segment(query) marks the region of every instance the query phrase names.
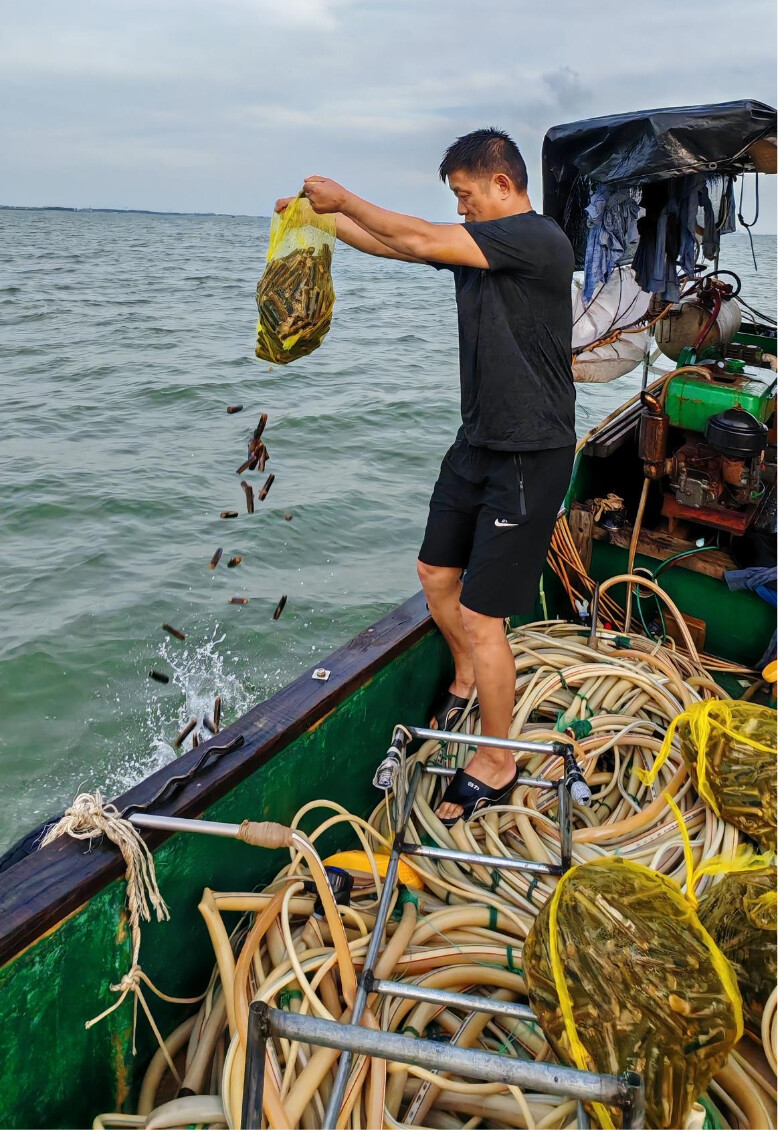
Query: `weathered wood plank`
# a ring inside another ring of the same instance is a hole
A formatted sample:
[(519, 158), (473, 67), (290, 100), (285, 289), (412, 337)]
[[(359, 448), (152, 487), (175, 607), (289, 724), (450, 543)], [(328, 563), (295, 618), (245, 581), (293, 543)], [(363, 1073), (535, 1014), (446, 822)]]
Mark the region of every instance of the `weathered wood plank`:
[[(642, 529), (637, 548), (639, 554), (661, 561), (681, 552), (694, 548), (694, 543), (673, 536), (661, 531), (651, 531)], [(718, 579), (722, 579), (724, 571), (738, 568), (730, 554), (713, 548), (678, 560), (670, 568), (680, 567)], [(609, 530), (595, 525), (592, 538), (628, 549), (631, 539), (631, 528)]]
[[(701, 619), (683, 613), (682, 617), (689, 631), (695, 646), (699, 652), (704, 652), (706, 643), (706, 623)], [(684, 643), (680, 627), (674, 617), (666, 617), (666, 632), (675, 642), (679, 646), (683, 647)]]
[(586, 571), (590, 572), (592, 553), (592, 541), (594, 525), (594, 516), (592, 511), (581, 504), (574, 503), (570, 509), (569, 518), (569, 525), (573, 540)]

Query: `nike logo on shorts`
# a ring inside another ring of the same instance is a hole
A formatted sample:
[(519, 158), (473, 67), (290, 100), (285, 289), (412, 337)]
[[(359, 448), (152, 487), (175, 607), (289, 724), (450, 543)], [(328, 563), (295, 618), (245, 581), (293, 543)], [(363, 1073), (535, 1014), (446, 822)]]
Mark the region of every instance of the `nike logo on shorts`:
[(497, 519), (493, 522), (495, 526), (501, 528), (517, 527), (519, 524), (510, 522), (504, 519)]

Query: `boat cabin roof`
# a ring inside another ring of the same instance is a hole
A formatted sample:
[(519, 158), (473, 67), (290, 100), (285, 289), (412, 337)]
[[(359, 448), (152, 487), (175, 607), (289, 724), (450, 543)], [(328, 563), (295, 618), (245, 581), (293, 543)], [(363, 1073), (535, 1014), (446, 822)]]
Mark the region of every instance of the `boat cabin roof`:
[(571, 212), (596, 184), (611, 184), (629, 187), (694, 173), (737, 175), (744, 172), (777, 173), (777, 110), (755, 100), (740, 100), (718, 104), (655, 109), (583, 120), (552, 127), (545, 136), (542, 153), (544, 212), (566, 228)]

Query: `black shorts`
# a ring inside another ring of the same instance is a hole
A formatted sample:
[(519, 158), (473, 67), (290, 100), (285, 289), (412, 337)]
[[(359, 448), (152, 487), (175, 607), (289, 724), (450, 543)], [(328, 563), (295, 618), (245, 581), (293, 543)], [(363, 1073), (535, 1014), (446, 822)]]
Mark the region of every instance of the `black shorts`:
[(427, 565), (466, 569), (460, 603), (476, 612), (495, 617), (519, 616), (527, 618), (533, 615), (539, 583), (556, 519), (570, 483), (575, 446), (535, 451), (510, 452), (474, 447), (461, 438), (447, 451), (431, 498), (429, 516), (419, 559)]

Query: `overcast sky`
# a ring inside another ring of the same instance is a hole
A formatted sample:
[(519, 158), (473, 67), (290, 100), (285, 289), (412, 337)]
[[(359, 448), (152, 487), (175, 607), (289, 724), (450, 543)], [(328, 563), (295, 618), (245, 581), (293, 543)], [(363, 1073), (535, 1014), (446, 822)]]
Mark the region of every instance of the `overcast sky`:
[[(374, 202), (437, 220), (453, 218), (454, 198), (437, 182), (436, 169), (443, 150), (454, 137), (479, 126), (499, 125), (513, 134), (528, 162), (532, 202), (541, 210), (539, 162), (542, 139), (549, 126), (580, 118), (653, 107), (753, 98), (776, 105), (775, 6), (772, 0), (752, 0), (746, 8), (727, 0), (655, 0), (652, 5), (610, 0), (368, 0), (5, 0), (0, 45), (0, 203), (122, 207), (268, 215), (277, 196), (295, 192), (308, 173), (328, 174)], [(763, 178), (759, 232), (776, 232), (775, 178)]]

